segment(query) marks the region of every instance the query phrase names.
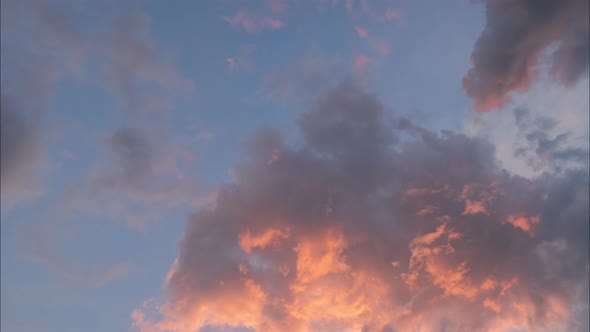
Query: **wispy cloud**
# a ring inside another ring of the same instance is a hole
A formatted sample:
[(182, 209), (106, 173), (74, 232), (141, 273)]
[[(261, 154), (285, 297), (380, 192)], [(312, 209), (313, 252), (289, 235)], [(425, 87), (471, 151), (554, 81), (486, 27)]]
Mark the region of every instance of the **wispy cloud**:
[(363, 38), (367, 38), (368, 36), (368, 30), (365, 28), (361, 26), (356, 26), (355, 29), (356, 32), (358, 37)]
[(272, 17), (268, 16), (264, 16), (245, 10), (239, 10), (232, 16), (224, 16), (223, 19), (225, 21), (235, 28), (244, 30), (249, 33), (257, 33), (261, 32), (265, 30), (277, 30), (283, 28), (285, 24), (282, 20)]
[(254, 63), (254, 54), (256, 50), (256, 46), (252, 44), (246, 44), (241, 46), (238, 53), (226, 58), (226, 64), (227, 68), (230, 73), (235, 73), (250, 70)]
[(353, 60), (354, 68), (357, 73), (361, 74), (365, 72), (369, 69), (369, 66), (373, 60), (368, 56), (364, 54), (357, 54), (353, 55)]

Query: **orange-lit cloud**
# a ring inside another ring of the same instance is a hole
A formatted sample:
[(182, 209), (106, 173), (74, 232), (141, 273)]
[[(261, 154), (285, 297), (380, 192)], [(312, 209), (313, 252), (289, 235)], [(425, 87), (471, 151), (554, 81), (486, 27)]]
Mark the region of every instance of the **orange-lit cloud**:
[(465, 203), (465, 207), (462, 215), (473, 215), (481, 213), (484, 214), (490, 214), (489, 207), (501, 193), (498, 189), (497, 184), (493, 183), (488, 186), (474, 185), (475, 184), (465, 185), (459, 199)]
[(534, 231), (533, 227), (540, 222), (540, 216), (527, 216), (523, 214), (513, 214), (508, 216), (506, 222), (510, 224), (516, 228), (518, 228), (532, 236), (534, 235)]
[[(486, 142), (451, 133), (434, 134), (401, 117), (388, 120), (382, 104), (349, 81), (321, 96), (312, 110), (298, 120), (303, 142), (290, 147), (278, 132), (268, 129), (258, 131), (246, 146), (248, 158), (235, 168), (235, 182), (219, 189), (215, 206), (200, 210), (189, 219), (178, 257), (166, 277), (165, 296), (152, 311), (142, 306), (131, 314), (137, 329), (144, 332), (173, 332), (201, 331), (207, 328), (233, 330), (241, 328), (270, 332), (333, 331), (446, 331), (504, 332), (510, 329), (580, 331), (587, 329), (588, 231), (588, 205), (579, 203), (588, 193), (588, 173), (578, 172), (529, 180), (511, 176), (496, 167), (492, 149)], [(278, 161), (268, 163), (273, 151), (281, 151)], [(535, 236), (522, 235), (527, 227)]]
[(241, 248), (247, 253), (251, 253), (252, 249), (258, 248), (262, 249), (286, 237), (286, 233), (279, 230), (273, 229), (269, 229), (259, 234), (253, 235), (252, 236), (250, 230), (247, 230), (239, 236), (239, 243)]

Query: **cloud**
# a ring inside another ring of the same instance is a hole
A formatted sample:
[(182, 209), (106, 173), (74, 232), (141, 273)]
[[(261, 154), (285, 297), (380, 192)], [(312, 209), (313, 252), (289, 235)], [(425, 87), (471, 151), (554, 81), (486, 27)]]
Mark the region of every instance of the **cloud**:
[(356, 26), (355, 28), (356, 34), (357, 32), (358, 37), (363, 38), (369, 37), (368, 36), (368, 30), (365, 28), (361, 26)]
[(515, 227), (520, 229), (528, 233), (532, 236), (534, 236), (533, 227), (540, 222), (540, 218), (537, 216), (527, 216), (523, 214), (516, 214), (508, 216), (508, 217), (506, 222), (510, 223)]
[(358, 17), (361, 14), (379, 23), (397, 22), (401, 25), (405, 25), (405, 19), (400, 11), (389, 6), (389, 1), (351, 0), (346, 0), (342, 1), (338, 0), (315, 0), (318, 10), (324, 10), (329, 4), (331, 8), (336, 8), (342, 5), (348, 14), (354, 17)]
[(376, 54), (383, 57), (390, 55), (393, 49), (392, 43), (390, 41), (386, 40), (375, 40), (371, 42), (371, 47)]
[(149, 109), (150, 104), (154, 105), (154, 94), (146, 95), (145, 84), (155, 84), (157, 88), (166, 91), (167, 95), (155, 96), (160, 99), (158, 103), (166, 105), (170, 95), (175, 95), (179, 93), (191, 93), (194, 88), (194, 83), (177, 72), (172, 65), (166, 62), (148, 37), (150, 22), (150, 17), (138, 9), (131, 10), (116, 18), (112, 25), (112, 29), (106, 33), (108, 42), (104, 47), (108, 61), (104, 74), (106, 82), (121, 99), (123, 106), (123, 110), (130, 112), (144, 112)]
[(252, 44), (245, 44), (240, 47), (238, 54), (233, 55), (230, 57), (226, 58), (226, 62), (227, 68), (230, 73), (233, 73), (250, 70), (254, 64), (253, 55), (256, 50), (256, 46)]
[(249, 33), (257, 33), (261, 32), (265, 30), (276, 30), (280, 29), (284, 27), (284, 22), (277, 18), (264, 16), (259, 15), (246, 10), (238, 10), (234, 16), (224, 16), (223, 20), (228, 23), (235, 28), (243, 29), (245, 31)]
[[(512, 175), (498, 167), (493, 147), (486, 141), (451, 132), (433, 133), (403, 118), (388, 115), (379, 101), (348, 81), (321, 95), (311, 111), (303, 114), (298, 123), (302, 140), (298, 145), (288, 145), (280, 133), (268, 128), (257, 132), (246, 147), (248, 157), (235, 168), (236, 181), (219, 188), (214, 205), (200, 210), (189, 218), (178, 257), (168, 274), (163, 302), (150, 315), (144, 307), (133, 312), (134, 326), (142, 331), (204, 331), (211, 327), (265, 331), (503, 331), (510, 329), (587, 331), (588, 297), (588, 173), (580, 169), (532, 180)], [(467, 213), (466, 206), (478, 202), (484, 209)], [(436, 207), (428, 214), (416, 214), (428, 205)]]
[(283, 14), (287, 11), (288, 7), (286, 0), (266, 0), (267, 4), (270, 8), (273, 13), (279, 14)]
[(362, 54), (357, 54), (353, 56), (353, 60), (354, 66), (356, 72), (359, 73), (365, 72), (368, 68), (369, 65), (371, 64), (372, 60), (369, 56)]
[[(193, 182), (186, 177), (182, 180), (175, 178), (184, 176), (171, 164), (178, 159), (190, 159), (189, 153), (173, 143), (151, 141), (169, 138), (154, 132), (163, 131), (160, 118), (155, 126), (144, 125), (155, 119), (147, 117), (152, 112), (172, 105), (173, 100), (181, 94), (192, 93), (193, 82), (179, 74), (149, 37), (150, 19), (144, 12), (131, 6), (123, 7), (121, 13), (103, 12), (104, 8), (97, 4), (78, 3), (72, 6), (64, 6), (58, 2), (21, 1), (2, 2), (2, 149), (2, 206), (6, 208), (27, 198), (36, 197), (46, 191), (45, 187), (52, 164), (45, 152), (53, 147), (45, 119), (51, 115), (52, 98), (61, 79), (68, 78), (97, 80), (110, 89), (121, 103), (121, 110), (126, 111), (125, 123), (108, 144), (112, 165), (97, 162), (84, 179), (74, 179), (75, 187), (65, 195), (66, 207), (87, 207), (91, 210), (119, 215), (124, 210), (129, 223), (138, 227), (146, 218), (134, 210), (142, 210), (133, 203), (123, 207), (120, 200), (104, 198), (105, 193), (124, 196), (134, 202), (157, 202), (175, 205), (178, 201), (178, 192), (186, 193)], [(79, 25), (80, 12), (89, 10), (98, 12), (99, 20), (91, 20), (83, 27)], [(91, 55), (102, 66), (100, 71), (87, 70)], [(126, 152), (138, 154), (133, 156), (125, 156)]]
[[(69, 76), (79, 79), (92, 78), (86, 68), (89, 55), (98, 56), (105, 64), (104, 72), (107, 84), (121, 100), (124, 110), (138, 112), (169, 105), (173, 95), (193, 90), (193, 83), (180, 75), (164, 60), (146, 35), (149, 31), (149, 18), (139, 10), (123, 10), (128, 14), (112, 18), (107, 15), (99, 21), (103, 26), (84, 29), (77, 24), (77, 17), (82, 9), (87, 10), (86, 3), (69, 6), (54, 2), (25, 1), (21, 2), (8, 1), (2, 3), (2, 59), (11, 66), (2, 65), (2, 201), (5, 208), (21, 201), (38, 196), (44, 191), (50, 161), (45, 154), (51, 141), (45, 121), (51, 108), (52, 98), (60, 80)], [(149, 84), (155, 84), (159, 89), (166, 90), (166, 95), (155, 92)], [(146, 84), (150, 94), (146, 94)]]
[(529, 178), (539, 176), (544, 172), (559, 173), (572, 168), (588, 168), (590, 164), (588, 160), (589, 142), (589, 125), (587, 121), (579, 121), (587, 116), (587, 111), (590, 106), (588, 94), (588, 80), (583, 80), (572, 87), (556, 86), (544, 79), (534, 85), (526, 94), (516, 97), (511, 105), (504, 107), (500, 112), (482, 113), (471, 112), (467, 114), (464, 125), (464, 132), (471, 136), (483, 137), (491, 142), (496, 148), (496, 155), (502, 166), (511, 172)]
[(17, 104), (18, 100), (2, 95), (0, 113), (0, 142), (1, 146), (0, 153), (0, 178), (2, 197), (4, 198), (12, 192), (13, 195), (22, 188), (39, 158), (41, 157), (40, 152), (39, 131), (35, 120), (29, 118), (25, 112), (19, 109)]
[[(78, 36), (67, 33), (69, 24), (66, 19), (60, 24), (56, 21), (60, 16), (39, 3), (27, 2), (1, 2), (2, 22), (1, 37), (2, 41), (1, 56), (3, 60), (2, 71), (1, 119), (0, 138), (1, 142), (0, 187), (3, 208), (7, 209), (27, 200), (39, 197), (45, 190), (46, 169), (49, 163), (46, 156), (48, 136), (43, 123), (59, 78), (70, 72), (75, 57), (83, 48)], [(10, 62), (10, 66), (3, 65)]]
[(73, 266), (68, 265), (59, 258), (50, 256), (46, 253), (38, 253), (34, 256), (34, 260), (43, 263), (72, 283), (77, 284), (88, 284), (97, 287), (102, 286), (114, 280), (125, 277), (135, 268), (127, 262), (122, 262), (109, 266), (91, 266), (89, 267)]
[(280, 64), (262, 78), (257, 91), (258, 94), (263, 96), (268, 101), (281, 104), (296, 103), (302, 100), (308, 101), (313, 98), (326, 89), (335, 85), (338, 80), (350, 75), (350, 65), (342, 59), (335, 57), (328, 57), (324, 55), (315, 53), (310, 53), (296, 60)]
[(23, 240), (32, 242), (30, 249), (27, 249), (29, 258), (46, 266), (59, 275), (64, 278), (72, 285), (77, 285), (81, 284), (99, 287), (129, 274), (135, 268), (131, 264), (125, 261), (109, 265), (103, 265), (89, 262), (83, 263), (76, 263), (67, 260), (60, 250), (61, 239), (58, 234), (62, 230), (55, 223), (50, 224), (36, 225), (34, 231)]
[(384, 19), (388, 21), (392, 20), (396, 20), (398, 21), (402, 20), (402, 17), (400, 12), (392, 8), (387, 8), (383, 16)]
[(590, 48), (589, 18), (587, 14), (590, 9), (587, 0), (553, 1), (531, 1), (527, 0), (509, 1), (487, 0), (486, 5), (486, 26), (476, 43), (472, 55), (472, 66), (463, 79), (463, 86), (467, 93), (475, 102), (474, 108), (478, 111), (488, 111), (501, 107), (509, 102), (513, 93), (526, 91), (538, 77), (537, 71), (546, 51), (551, 51), (550, 68), (554, 81), (567, 85), (571, 85), (587, 74)]
[(214, 135), (210, 131), (206, 130), (202, 130), (196, 135), (195, 140), (200, 141), (210, 141), (213, 139)]
[(131, 227), (142, 229), (147, 221), (151, 220), (168, 207), (189, 203), (196, 186), (195, 180), (181, 171), (178, 164), (183, 161), (190, 161), (195, 158), (191, 153), (172, 143), (160, 131), (153, 128), (131, 127), (124, 126), (119, 128), (105, 140), (104, 145), (108, 153), (106, 158), (94, 165), (87, 177), (71, 186), (63, 202), (64, 211), (87, 211), (110, 215), (114, 217), (125, 217)]

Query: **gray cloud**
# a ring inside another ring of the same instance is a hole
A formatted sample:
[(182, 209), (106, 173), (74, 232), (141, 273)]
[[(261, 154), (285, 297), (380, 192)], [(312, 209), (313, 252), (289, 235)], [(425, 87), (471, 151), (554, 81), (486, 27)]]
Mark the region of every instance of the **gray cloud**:
[(128, 224), (134, 228), (142, 229), (146, 223), (155, 221), (160, 209), (190, 202), (197, 188), (195, 179), (185, 174), (179, 167), (179, 163), (192, 161), (194, 157), (191, 152), (171, 142), (171, 138), (158, 128), (134, 126), (119, 127), (113, 134), (105, 138), (102, 145), (106, 154), (104, 159), (96, 163), (85, 178), (72, 184), (62, 202), (65, 212), (90, 212), (109, 215), (113, 217), (126, 219)]
[[(171, 104), (169, 96), (181, 92), (190, 93), (194, 87), (192, 81), (182, 76), (168, 63), (164, 59), (149, 37), (150, 17), (138, 9), (132, 9), (114, 20), (112, 29), (107, 32), (107, 44), (105, 45), (106, 55), (109, 59), (105, 73), (106, 82), (110, 85), (121, 99), (124, 110), (144, 113), (151, 108), (165, 105)], [(153, 86), (157, 87), (159, 95), (154, 95)], [(160, 89), (165, 90), (167, 94), (160, 94)], [(152, 90), (144, 89), (150, 87), (151, 83)], [(145, 91), (150, 91), (151, 94), (146, 94)]]
[(119, 179), (123, 184), (131, 187), (140, 188), (147, 185), (154, 172), (154, 159), (158, 153), (157, 148), (146, 133), (134, 128), (123, 127), (118, 129), (108, 140), (108, 146), (112, 154), (114, 165), (117, 165), (115, 178)]
[[(7, 209), (17, 203), (40, 195), (44, 190), (44, 184), (40, 178), (41, 166), (46, 165), (45, 151), (47, 147), (43, 121), (61, 71), (60, 64), (56, 57), (63, 45), (59, 38), (49, 38), (60, 34), (44, 29), (44, 24), (37, 19), (41, 9), (32, 2), (20, 2), (2, 1), (1, 6), (2, 17), (1, 42), (1, 51), (2, 63), (0, 76), (2, 83), (0, 136), (1, 140), (1, 188), (3, 208)], [(24, 32), (20, 36), (12, 31)], [(47, 52), (40, 52), (38, 48), (42, 48)]]
[(588, 292), (588, 173), (581, 169), (532, 180), (514, 176), (500, 168), (494, 156), (494, 148), (488, 142), (451, 132), (433, 133), (403, 118), (390, 117), (375, 98), (349, 81), (322, 95), (312, 111), (304, 114), (298, 123), (304, 142), (290, 147), (278, 132), (271, 129), (260, 130), (247, 146), (248, 158), (235, 168), (236, 182), (220, 188), (215, 205), (201, 210), (189, 218), (178, 257), (167, 277), (165, 302), (159, 307), (162, 316), (158, 321), (138, 310), (133, 313), (136, 327), (144, 331), (204, 330), (211, 327), (247, 327), (259, 331), (376, 331), (425, 329), (455, 331), (501, 331), (510, 327), (522, 329), (583, 331), (587, 330)]
[(579, 147), (573, 147), (570, 145), (572, 132), (559, 132), (556, 134), (552, 133), (557, 125), (557, 121), (551, 118), (545, 117), (541, 115), (533, 115), (528, 109), (518, 108), (513, 111), (519, 132), (525, 137), (526, 145), (518, 146), (515, 152), (515, 156), (525, 158), (533, 169), (542, 169), (554, 172), (559, 172), (574, 165), (580, 168), (587, 169), (589, 166), (589, 152), (587, 148)]
[[(121, 109), (126, 111), (125, 127), (158, 127), (152, 130), (163, 131), (158, 126), (149, 126), (153, 113), (172, 106), (175, 99), (180, 93), (191, 93), (194, 84), (176, 72), (171, 63), (150, 38), (150, 18), (143, 11), (128, 4), (115, 13), (98, 3), (80, 3), (72, 4), (62, 1), (28, 1), (2, 1), (2, 8), (2, 193), (4, 208), (9, 199), (13, 201), (39, 192), (47, 174), (38, 175), (41, 171), (41, 167), (50, 162), (44, 153), (49, 147), (50, 140), (44, 120), (51, 115), (50, 105), (58, 82), (65, 77), (73, 77), (77, 79), (97, 79), (110, 88), (121, 103)], [(105, 167), (95, 165), (87, 178), (100, 177), (85, 191), (96, 192), (106, 188), (112, 193), (118, 188), (124, 191), (118, 194), (127, 195), (131, 193), (138, 200), (146, 195), (138, 188), (149, 183), (148, 176), (157, 177), (163, 172), (144, 169), (155, 161), (138, 160), (134, 163), (133, 158), (149, 157), (152, 151), (141, 151), (142, 146), (131, 146), (159, 134), (137, 133), (122, 129), (112, 137), (113, 163), (108, 172), (121, 174), (96, 175), (96, 169)], [(98, 60), (104, 66), (98, 77), (93, 76), (95, 72), (86, 70), (90, 60)], [(158, 200), (165, 200), (162, 196), (177, 189), (167, 187), (158, 189)], [(150, 142), (144, 149), (174, 144)], [(88, 18), (84, 16), (88, 12), (96, 12), (96, 17)], [(167, 156), (175, 153), (182, 154), (176, 146)], [(132, 156), (124, 156), (126, 152), (139, 154)], [(158, 166), (167, 162), (159, 160)]]
[(464, 132), (471, 136), (478, 137), (483, 137), (491, 142), (496, 148), (496, 155), (502, 166), (512, 173), (531, 178), (537, 176), (541, 176), (545, 172), (555, 173), (572, 168), (588, 167), (587, 157), (590, 146), (588, 140), (588, 121), (579, 121), (587, 116), (588, 108), (588, 81), (581, 82), (572, 88), (557, 86), (545, 80), (536, 85), (527, 94), (514, 98), (514, 109), (497, 112), (485, 113), (471, 112), (467, 113), (464, 124)]
[(8, 208), (17, 203), (39, 196), (45, 189), (46, 166), (50, 163), (45, 153), (48, 148), (49, 139), (45, 121), (59, 79), (79, 68), (87, 47), (84, 37), (72, 24), (70, 8), (57, 5), (51, 6), (44, 2), (32, 1), (1, 1), (2, 22), (1, 37), (2, 119), (1, 131), (2, 145), (2, 198), (3, 208)]
[(2, 192), (4, 193), (6, 187), (10, 186), (13, 181), (22, 176), (23, 172), (26, 173), (27, 169), (32, 167), (38, 154), (37, 130), (35, 126), (26, 116), (17, 110), (16, 101), (6, 96), (2, 95), (0, 112), (1, 116), (0, 121), (0, 126), (1, 157), (0, 157)]
[(516, 1), (504, 0), (486, 0), (486, 26), (475, 45), (472, 57), (472, 67), (463, 79), (463, 86), (470, 97), (474, 99), (476, 110), (487, 111), (503, 106), (509, 101), (513, 92), (526, 91), (536, 78), (536, 73), (544, 52), (551, 47), (556, 47), (551, 60), (551, 74), (556, 81), (570, 86), (588, 72), (590, 43), (589, 20), (588, 12), (590, 8), (587, 0), (520, 0)]
[(269, 101), (277, 103), (287, 103), (312, 100), (321, 92), (336, 85), (339, 81), (350, 75), (350, 70), (343, 59), (335, 58), (329, 58), (316, 53), (312, 53), (290, 63), (285, 63), (278, 66), (272, 71), (264, 76), (258, 87), (257, 93)]

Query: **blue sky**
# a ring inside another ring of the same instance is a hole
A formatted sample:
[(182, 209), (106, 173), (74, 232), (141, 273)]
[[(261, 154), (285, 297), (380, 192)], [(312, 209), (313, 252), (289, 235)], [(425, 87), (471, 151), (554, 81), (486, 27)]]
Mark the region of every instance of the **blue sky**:
[[(3, 169), (1, 253), (2, 283), (1, 328), (8, 332), (43, 331), (135, 331), (130, 314), (151, 298), (166, 304), (165, 278), (179, 252), (189, 216), (213, 204), (219, 186), (236, 180), (235, 167), (249, 156), (244, 146), (259, 127), (273, 127), (295, 146), (305, 145), (298, 129), (298, 118), (315, 106), (316, 98), (349, 79), (383, 103), (387, 116), (403, 116), (432, 132), (449, 130), (488, 140), (496, 148), (494, 157), (512, 174), (535, 180), (539, 174), (557, 174), (556, 169), (579, 169), (587, 173), (587, 160), (566, 161), (558, 166), (542, 162), (524, 161), (512, 151), (530, 138), (513, 117), (514, 108), (528, 107), (532, 116), (557, 123), (544, 132), (549, 141), (566, 132), (559, 141), (562, 151), (588, 151), (588, 67), (580, 78), (567, 85), (552, 80), (543, 65), (550, 57), (550, 41), (542, 45), (546, 55), (535, 58), (542, 74), (523, 91), (509, 91), (510, 100), (485, 113), (474, 111), (474, 97), (466, 93), (461, 81), (472, 66), (470, 60), (486, 22), (486, 0), (479, 4), (464, 0), (436, 1), (229, 1), (33, 1), (2, 0), (2, 96), (10, 96), (23, 110), (20, 115), (32, 128), (30, 141), (25, 127), (17, 139), (27, 149), (11, 174)], [(562, 109), (558, 113), (549, 108), (553, 101)]]

